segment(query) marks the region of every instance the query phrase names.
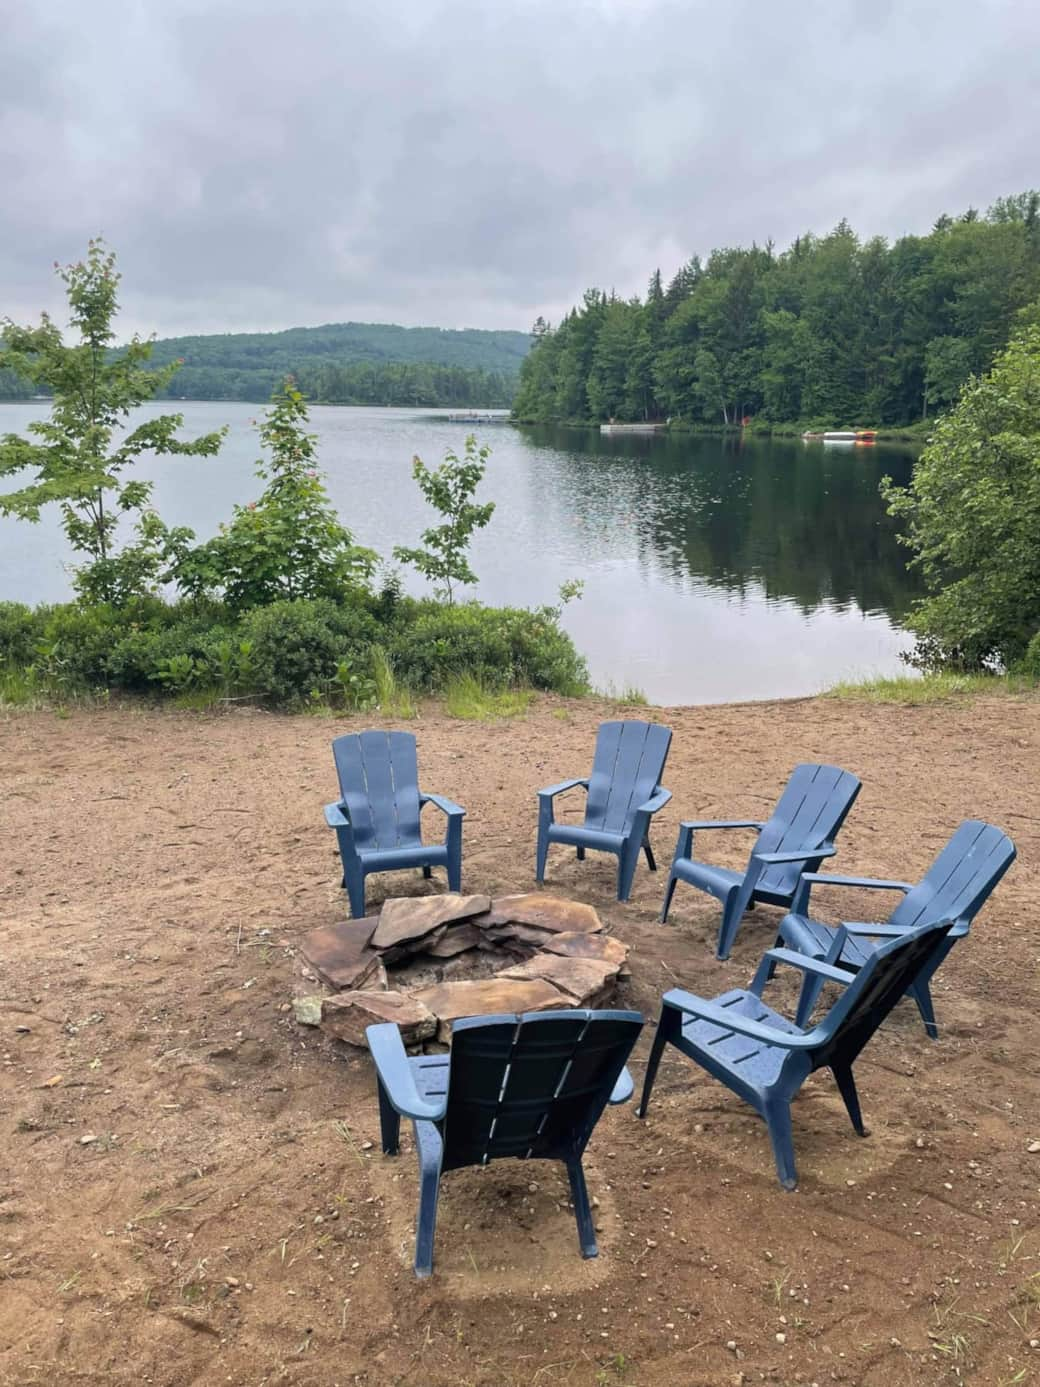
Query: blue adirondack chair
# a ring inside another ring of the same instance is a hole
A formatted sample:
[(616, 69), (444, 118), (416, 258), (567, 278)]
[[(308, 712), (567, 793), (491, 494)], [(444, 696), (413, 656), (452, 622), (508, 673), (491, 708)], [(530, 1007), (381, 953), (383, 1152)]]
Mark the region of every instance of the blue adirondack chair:
[[(806, 764), (796, 766), (769, 821), (682, 821), (660, 917), (662, 924), (666, 921), (677, 881), (684, 881), (712, 895), (724, 904), (716, 954), (721, 959), (728, 958), (745, 910), (760, 902), (790, 907), (802, 871), (815, 871), (823, 859), (837, 852), (833, 843), (862, 785), (858, 778), (849, 772), (830, 765)], [(746, 868), (741, 873), (693, 858), (694, 833), (698, 830), (758, 829), (759, 833)]]
[[(587, 779), (571, 779), (540, 791), (536, 868), (537, 882), (543, 883), (549, 843), (573, 845), (582, 860), (587, 848), (609, 852), (618, 856), (617, 898), (625, 902), (629, 897), (640, 851), (644, 851), (651, 871), (657, 871), (648, 836), (651, 817), (671, 799), (671, 792), (659, 785), (672, 737), (670, 728), (637, 720), (603, 722), (598, 729), (592, 774)], [(554, 798), (565, 790), (583, 786), (588, 792), (583, 825), (555, 823)]]
[(807, 974), (845, 984), (847, 989), (815, 1027), (806, 1032), (764, 1003), (752, 990), (736, 989), (710, 1000), (676, 989), (665, 994), (637, 1115), (644, 1118), (664, 1046), (669, 1043), (696, 1062), (754, 1108), (767, 1123), (780, 1183), (789, 1190), (797, 1184), (789, 1106), (809, 1074), (823, 1066), (831, 1068), (856, 1133), (866, 1136), (851, 1065), (920, 971), (929, 969), (944, 948), (952, 922), (944, 921), (917, 927), (881, 946), (856, 974), (787, 949), (773, 949), (767, 955), (773, 963), (790, 963)]
[(582, 1164), (583, 1152), (605, 1106), (627, 1101), (634, 1088), (625, 1064), (644, 1022), (641, 1014), (629, 1011), (560, 1010), (555, 1012), (494, 1015), (454, 1021), (450, 1054), (407, 1058), (396, 1024), (371, 1025), (365, 1033), (376, 1067), (383, 1153), (394, 1156), (399, 1150), (400, 1116), (413, 1120), (420, 1171), (420, 1193), (414, 1266), (417, 1277), (431, 1274), (440, 1177), (446, 1171), (505, 1158), (562, 1160), (568, 1171), (582, 1257), (596, 1257), (598, 1249)]
[[(343, 884), (347, 889), (353, 917), (365, 915), (365, 877), (372, 873), (420, 866), (428, 879), (434, 866), (446, 867), (450, 891), (461, 890), (462, 820), (466, 811), (445, 797), (419, 792), (415, 736), (410, 733), (369, 731), (339, 737), (332, 743), (342, 800), (325, 806), (326, 823), (336, 831), (343, 868)], [(435, 805), (447, 818), (446, 840), (440, 844), (423, 844), (419, 817), (426, 802)]]
[[(1017, 856), (1014, 844), (1000, 828), (977, 820), (962, 822), (917, 886), (899, 881), (813, 873), (803, 875), (790, 912), (780, 923), (777, 943), (852, 971), (862, 967), (886, 939), (897, 938), (918, 926), (946, 919), (955, 921), (942, 950), (937, 953), (929, 970), (919, 972), (908, 990), (918, 1007), (929, 1037), (938, 1038), (929, 981), (957, 940), (968, 934), (972, 921)], [(808, 917), (810, 892), (814, 884), (899, 891), (905, 894), (885, 924), (849, 923), (838, 929)], [(805, 1026), (814, 1008), (825, 979), (806, 974), (796, 1015), (796, 1025)], [(773, 970), (766, 956), (751, 988), (760, 994)]]

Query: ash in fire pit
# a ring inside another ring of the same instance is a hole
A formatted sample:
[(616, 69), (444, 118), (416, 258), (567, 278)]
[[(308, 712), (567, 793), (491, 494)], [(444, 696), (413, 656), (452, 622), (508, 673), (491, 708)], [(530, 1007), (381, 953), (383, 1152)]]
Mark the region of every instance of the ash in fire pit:
[(316, 929), (301, 944), (303, 978), (312, 995), (297, 999), (297, 1018), (317, 1023), (335, 1038), (363, 1046), (365, 1026), (388, 1019), (399, 1023), (407, 1045), (430, 1040), (448, 1041), (452, 1021), (463, 1016), (603, 1005), (626, 966), (628, 947), (603, 933), (602, 921), (590, 906), (537, 893), (498, 898), (452, 895), (386, 900), (379, 916)]

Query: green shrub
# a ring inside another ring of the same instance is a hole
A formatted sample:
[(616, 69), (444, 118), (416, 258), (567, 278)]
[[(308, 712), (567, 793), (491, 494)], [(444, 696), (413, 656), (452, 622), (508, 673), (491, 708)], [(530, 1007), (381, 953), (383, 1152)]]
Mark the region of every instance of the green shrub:
[(123, 627), (112, 647), (107, 660), (107, 681), (112, 687), (131, 692), (154, 690), (156, 682), (164, 683), (158, 673), (171, 662), (186, 658), (196, 663), (201, 677), (210, 664), (214, 666), (213, 684), (220, 683), (221, 662), (218, 652), (223, 645), (236, 646), (238, 639), (234, 627), (221, 621), (221, 610), (202, 612), (184, 605), (166, 608), (148, 623), (130, 622)]
[(343, 642), (332, 629), (329, 618), (332, 604), (321, 601), (285, 601), (254, 609), (242, 621), (243, 636), (251, 643), (254, 682), (257, 692), (268, 696), (279, 706), (297, 705), (313, 691), (327, 688), (335, 678), (338, 662), (344, 657)]
[(411, 688), (441, 693), (453, 679), (469, 674), (487, 690), (523, 685), (566, 693), (580, 693), (587, 689), (587, 670), (569, 637), (560, 629), (552, 609), (528, 610), (484, 607), (474, 602), (450, 607), (437, 603), (414, 603), (415, 618), (398, 626), (392, 633), (388, 650), (397, 678)]
[(579, 695), (588, 688), (585, 664), (559, 625), (556, 609), (523, 610), (486, 608), (476, 603), (450, 607), (435, 601), (402, 597), (394, 602), (391, 624), (380, 623), (378, 597), (356, 592), (340, 599), (284, 600), (254, 609), (238, 620), (223, 602), (205, 600), (167, 604), (156, 598), (133, 599), (126, 607), (72, 603), (32, 610), (14, 603), (0, 604), (0, 673), (14, 678), (20, 695), (30, 683), (33, 698), (104, 689), (135, 694), (224, 697), (257, 695), (280, 707), (314, 703), (354, 708), (380, 706), (388, 717), (414, 717), (416, 692), (444, 693), (453, 682), (468, 678), (486, 694), (526, 687)]
[(1038, 631), (1029, 642), (1022, 660), (1016, 668), (1016, 672), (1024, 675), (1034, 680), (1040, 681), (1040, 631)]
[(89, 607), (71, 603), (50, 608), (43, 620), (32, 663), (47, 684), (69, 689), (87, 689), (108, 685), (107, 661), (110, 651), (118, 636), (122, 616), (116, 609), (105, 605)]
[(24, 604), (12, 602), (0, 602), (0, 665), (10, 668), (23, 667), (31, 662), (40, 631), (39, 609), (35, 612)]

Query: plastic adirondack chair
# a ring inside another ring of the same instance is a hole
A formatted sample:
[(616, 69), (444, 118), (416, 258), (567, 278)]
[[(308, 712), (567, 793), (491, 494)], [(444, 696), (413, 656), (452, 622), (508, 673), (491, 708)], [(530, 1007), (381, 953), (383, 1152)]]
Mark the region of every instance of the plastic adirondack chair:
[[(326, 823), (335, 829), (343, 865), (343, 884), (347, 890), (353, 917), (365, 915), (365, 877), (371, 873), (420, 866), (428, 879), (434, 866), (446, 867), (450, 891), (461, 890), (462, 820), (466, 811), (445, 797), (419, 792), (415, 735), (411, 733), (371, 731), (339, 737), (332, 743), (342, 800), (325, 806)], [(443, 844), (423, 844), (420, 825), (421, 808), (431, 802), (447, 816), (447, 831)]]
[(625, 1064), (644, 1022), (641, 1014), (629, 1011), (560, 1010), (555, 1012), (494, 1015), (454, 1021), (450, 1054), (407, 1058), (396, 1024), (369, 1026), (366, 1034), (377, 1072), (383, 1153), (397, 1155), (401, 1115), (413, 1121), (420, 1172), (420, 1193), (414, 1266), (417, 1277), (431, 1274), (440, 1178), (443, 1172), (504, 1157), (561, 1160), (568, 1170), (582, 1257), (596, 1257), (598, 1250), (582, 1164), (584, 1150), (605, 1106), (627, 1101), (634, 1088)]
[[(662, 924), (666, 921), (677, 881), (684, 881), (714, 896), (724, 904), (716, 954), (721, 959), (728, 958), (744, 913), (757, 902), (790, 906), (802, 871), (815, 871), (823, 859), (837, 852), (833, 843), (862, 785), (858, 778), (849, 772), (830, 765), (806, 764), (796, 766), (769, 821), (682, 821), (660, 917)], [(758, 829), (759, 833), (745, 870), (740, 872), (708, 864), (693, 857), (694, 833), (698, 830)]]
[[(629, 897), (640, 851), (644, 851), (651, 871), (657, 871), (648, 836), (651, 817), (671, 799), (671, 793), (659, 784), (673, 733), (665, 726), (633, 720), (603, 722), (598, 731), (591, 777), (567, 780), (538, 792), (539, 812), (536, 869), (537, 882), (543, 883), (548, 846), (553, 842), (575, 846), (578, 859), (584, 859), (586, 848), (614, 853), (618, 858), (617, 898), (625, 902)], [(588, 791), (584, 824), (578, 825), (555, 823), (554, 798), (565, 790), (582, 786)]]
[(805, 1031), (765, 1004), (753, 990), (735, 989), (710, 1001), (678, 989), (664, 994), (661, 1016), (649, 1059), (638, 1115), (644, 1118), (664, 1045), (670, 1044), (695, 1061), (753, 1107), (767, 1123), (780, 1183), (789, 1190), (797, 1184), (789, 1106), (809, 1074), (823, 1066), (831, 1068), (855, 1131), (866, 1136), (851, 1065), (921, 970), (929, 970), (945, 947), (951, 920), (920, 926), (881, 946), (856, 974), (787, 949), (772, 949), (767, 956), (774, 963), (789, 963), (807, 974), (845, 984), (847, 989), (815, 1027)]
[[(1016, 849), (1009, 837), (998, 827), (974, 819), (962, 822), (919, 883), (814, 873), (805, 874), (795, 895), (792, 911), (781, 921), (777, 943), (854, 972), (863, 966), (886, 939), (898, 938), (914, 927), (944, 919), (955, 921), (942, 949), (937, 953), (929, 969), (920, 971), (908, 989), (916, 1002), (929, 1037), (938, 1038), (929, 981), (957, 940), (968, 933), (973, 919), (1015, 859)], [(885, 924), (847, 923), (839, 929), (813, 920), (807, 913), (813, 884), (899, 891), (905, 894)], [(796, 1015), (796, 1023), (803, 1027), (811, 1016), (824, 981), (822, 977), (806, 974)], [(773, 970), (766, 956), (751, 988), (760, 994)]]

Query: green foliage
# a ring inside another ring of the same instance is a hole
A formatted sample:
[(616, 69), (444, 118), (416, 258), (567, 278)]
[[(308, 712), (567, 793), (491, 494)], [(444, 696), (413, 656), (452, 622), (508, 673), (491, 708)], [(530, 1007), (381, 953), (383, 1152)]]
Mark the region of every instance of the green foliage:
[(418, 717), (418, 709), (411, 691), (397, 679), (392, 661), (382, 645), (374, 645), (371, 654), (371, 673), (374, 702), (385, 718), (410, 719)]
[(375, 681), (348, 659), (339, 659), (331, 681), (333, 693), (345, 709), (368, 709), (374, 705), (376, 690)]
[(332, 603), (300, 601), (279, 601), (248, 613), (242, 624), (251, 646), (256, 691), (281, 706), (295, 706), (312, 690), (327, 691), (335, 678), (338, 664), (344, 657), (343, 643), (332, 628)]
[(315, 465), (316, 436), (306, 432), (308, 413), (304, 397), (289, 378), (276, 391), (259, 427), (261, 440), (271, 459), (257, 463), (257, 475), (268, 483), (258, 501), (234, 508), (233, 520), (212, 540), (195, 548), (181, 547), (171, 569), (181, 590), (189, 594), (222, 590), (227, 605), (236, 613), (284, 599), (337, 598), (368, 580), (377, 556), (354, 545), (352, 533), (340, 522)]
[(473, 585), (478, 581), (468, 563), (467, 552), (472, 533), (488, 524), (495, 508), (494, 502), (475, 504), (472, 499), (485, 472), (490, 448), (478, 445), (475, 437), (469, 434), (465, 441), (464, 457), (460, 459), (452, 450), (447, 451), (444, 462), (436, 469), (428, 469), (417, 455), (413, 460), (413, 475), (428, 503), (445, 518), (445, 523), (424, 530), (421, 537), (425, 548), (394, 547), (394, 557), (413, 566), (434, 585), (435, 592), (452, 604), (456, 585)]
[(860, 681), (843, 681), (826, 691), (826, 697), (913, 706), (941, 703), (971, 696), (997, 696), (1027, 692), (1030, 686), (1028, 680), (985, 673), (970, 674), (945, 671), (931, 671), (923, 674), (881, 678), (871, 678)]
[(1040, 325), (1025, 328), (997, 359), (991, 373), (968, 382), (955, 408), (937, 422), (932, 440), (919, 458), (909, 490), (904, 491), (887, 482), (884, 491), (891, 512), (905, 523), (905, 538), (931, 592), (913, 610), (907, 622), (919, 639), (911, 662), (925, 669), (951, 668), (970, 671), (1012, 666), (1022, 659), (1040, 628)]
[(475, 603), (448, 606), (417, 603), (413, 618), (395, 630), (387, 646), (397, 677), (410, 688), (432, 693), (443, 692), (452, 679), (468, 673), (488, 690), (525, 686), (578, 696), (588, 692), (588, 672), (569, 637), (559, 628), (557, 609), (528, 610), (484, 607)]
[(605, 689), (595, 689), (596, 696), (606, 701), (626, 706), (649, 706), (649, 701), (644, 691), (636, 685), (623, 685), (619, 688), (610, 682)]
[(444, 707), (447, 714), (457, 719), (473, 721), (488, 721), (493, 719), (514, 717), (526, 712), (534, 696), (531, 689), (490, 689), (472, 674), (464, 674), (451, 679), (444, 690)]
[(124, 607), (68, 604), (31, 610), (18, 604), (0, 604), (0, 697), (10, 702), (104, 692), (188, 698), (187, 706), (205, 706), (221, 698), (256, 698), (276, 707), (379, 707), (385, 717), (416, 717), (415, 690), (442, 695), (452, 683), (470, 676), (486, 695), (527, 687), (580, 696), (588, 688), (585, 666), (567, 635), (558, 626), (559, 609), (522, 610), (485, 608), (473, 602), (449, 607), (433, 600), (402, 599), (390, 625), (380, 623), (376, 614), (378, 600), (360, 594), (349, 600), (282, 600), (238, 616), (221, 603), (202, 601), (170, 605), (153, 598), (139, 599)]
[[(71, 325), (80, 333), (77, 345), (66, 345), (57, 326), (44, 314), (38, 328), (23, 328), (6, 319), (3, 323), (0, 368), (53, 393), (51, 419), (30, 423), (27, 438), (10, 433), (0, 438), (0, 477), (28, 471), (32, 479), (0, 497), (0, 512), (36, 522), (45, 506), (57, 503), (71, 548), (87, 557), (77, 574), (77, 585), (90, 601), (123, 602), (154, 587), (163, 558), (166, 534), (149, 508), (152, 483), (124, 476), (143, 453), (211, 456), (219, 450), (223, 430), (188, 442), (176, 438), (183, 419), (179, 414), (154, 416), (128, 430), (126, 422), (131, 411), (160, 392), (178, 368), (175, 361), (159, 371), (146, 369), (153, 345), (135, 336), (122, 353), (111, 354), (118, 282), (114, 256), (97, 239), (89, 243), (87, 259), (57, 271), (66, 288)], [(117, 532), (121, 519), (138, 516), (137, 541), (117, 550)]]
[(1040, 681), (1040, 630), (1030, 641), (1022, 659), (1016, 667), (1016, 672), (1020, 673), (1033, 681)]
[(33, 610), (21, 603), (2, 601), (0, 605), (0, 661), (13, 667), (30, 664), (37, 635), (38, 623)]
[(539, 319), (522, 369), (513, 414), (531, 422), (662, 418), (729, 427), (750, 414), (779, 424), (815, 418), (822, 427), (905, 425), (947, 405), (972, 373), (984, 370), (1007, 343), (1022, 311), (1040, 296), (1040, 194), (1030, 193), (996, 202), (985, 217), (940, 218), (928, 236), (907, 236), (890, 245), (879, 237), (863, 242), (844, 221), (827, 236), (801, 236), (784, 252), (776, 254), (772, 245), (716, 249), (704, 264), (694, 256), (663, 291), (659, 271), (652, 276), (646, 300), (621, 301), (592, 288), (554, 330)]

